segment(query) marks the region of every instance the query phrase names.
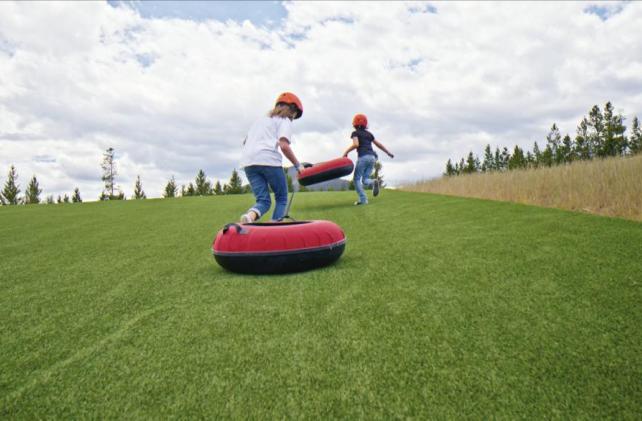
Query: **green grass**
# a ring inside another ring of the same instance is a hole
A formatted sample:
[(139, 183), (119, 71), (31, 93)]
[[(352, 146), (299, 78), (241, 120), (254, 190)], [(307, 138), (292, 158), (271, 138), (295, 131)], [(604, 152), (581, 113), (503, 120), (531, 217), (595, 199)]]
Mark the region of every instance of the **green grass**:
[(295, 197), (292, 214), (300, 219), (330, 219), (342, 226), (349, 240), (343, 257), (333, 267), (287, 276), (246, 276), (224, 272), (211, 257), (210, 244), (217, 230), (251, 205), (251, 196), (196, 198), (0, 208), (0, 418), (190, 418), (194, 417), (275, 418), (598, 418), (639, 419), (642, 409), (642, 223), (513, 204), (424, 194), (385, 191), (367, 207), (353, 207), (354, 193), (305, 193)]

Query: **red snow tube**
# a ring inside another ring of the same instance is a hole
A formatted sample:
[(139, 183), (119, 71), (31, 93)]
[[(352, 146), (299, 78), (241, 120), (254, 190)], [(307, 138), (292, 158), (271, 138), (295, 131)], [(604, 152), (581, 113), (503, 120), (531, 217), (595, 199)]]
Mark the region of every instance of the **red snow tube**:
[(353, 162), (348, 157), (343, 157), (332, 160), (316, 164), (310, 167), (304, 169), (299, 173), (297, 177), (299, 184), (306, 186), (330, 180), (351, 174), (354, 168)]
[(215, 260), (224, 268), (234, 272), (258, 274), (267, 274), (296, 272), (325, 266), (337, 260), (344, 251), (346, 239), (344, 233), (338, 225), (332, 222), (323, 220), (238, 224), (228, 224), (218, 233), (212, 246), (212, 250)]

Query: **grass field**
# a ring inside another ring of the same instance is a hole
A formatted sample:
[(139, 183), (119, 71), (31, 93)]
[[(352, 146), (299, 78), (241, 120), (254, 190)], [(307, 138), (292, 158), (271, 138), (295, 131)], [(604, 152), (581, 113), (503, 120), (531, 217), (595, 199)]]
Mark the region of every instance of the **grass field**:
[(330, 219), (344, 227), (348, 240), (345, 254), (336, 265), (312, 272), (283, 276), (242, 276), (224, 272), (212, 259), (209, 247), (216, 231), (250, 205), (251, 195), (237, 196), (0, 208), (0, 418), (355, 418), (596, 418), (639, 419), (642, 409), (642, 223), (508, 203), (416, 193), (385, 191), (367, 207), (353, 207), (354, 192), (301, 194), (295, 198), (292, 215), (301, 219)]

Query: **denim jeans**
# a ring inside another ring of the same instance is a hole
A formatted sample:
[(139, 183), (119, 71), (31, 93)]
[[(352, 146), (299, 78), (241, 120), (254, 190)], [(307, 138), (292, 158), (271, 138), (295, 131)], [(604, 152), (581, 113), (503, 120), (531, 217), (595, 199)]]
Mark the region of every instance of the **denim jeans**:
[(375, 182), (370, 177), (376, 161), (376, 156), (368, 154), (358, 158), (354, 173), (354, 182), (355, 188), (359, 197), (359, 202), (363, 204), (369, 203), (364, 190), (363, 185), (370, 186)]
[(248, 210), (256, 212), (258, 219), (268, 211), (271, 205), (271, 200), (268, 185), (274, 193), (276, 203), (271, 219), (277, 221), (284, 218), (287, 204), (287, 197), (288, 191), (286, 178), (282, 167), (255, 165), (244, 167), (244, 170), (247, 177), (256, 200), (256, 204)]

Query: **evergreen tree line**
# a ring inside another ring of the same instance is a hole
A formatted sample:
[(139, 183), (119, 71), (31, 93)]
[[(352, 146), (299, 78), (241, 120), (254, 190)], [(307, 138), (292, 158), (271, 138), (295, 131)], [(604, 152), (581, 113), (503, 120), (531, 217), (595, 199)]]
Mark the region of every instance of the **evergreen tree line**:
[[(194, 182), (190, 182), (187, 186), (181, 185), (180, 190), (173, 175), (165, 186), (162, 196), (166, 198), (193, 196), (225, 195), (251, 193), (250, 185), (243, 185), (242, 180), (235, 168), (228, 182), (222, 185), (220, 181), (213, 183), (207, 179), (205, 172), (201, 169), (197, 173)], [(42, 202), (40, 197), (42, 191), (35, 175), (31, 179), (24, 195), (20, 196), (21, 191), (18, 182), (18, 173), (12, 164), (3, 189), (0, 193), (0, 204), (5, 205), (30, 204), (37, 204)], [(108, 148), (103, 155), (101, 166), (103, 173), (101, 179), (104, 183), (104, 188), (98, 200), (126, 200), (123, 192), (116, 185), (115, 180), (117, 173), (114, 148)], [(59, 203), (82, 202), (79, 190), (77, 186), (71, 196), (65, 194), (54, 199), (53, 195), (48, 195), (44, 201), (48, 204)], [(139, 174), (135, 180), (133, 199), (138, 200), (147, 198)], [(374, 177), (380, 180), (380, 186), (384, 186), (381, 172), (382, 166), (378, 161), (375, 165)], [(293, 191), (293, 181), (284, 167), (289, 192)], [(354, 184), (351, 179), (349, 189), (354, 190)], [(299, 186), (299, 191), (306, 191), (305, 186)]]
[[(23, 195), (20, 195), (21, 191), (18, 181), (18, 175), (15, 166), (11, 165), (6, 181), (0, 194), (0, 205), (21, 205), (38, 204), (44, 202), (41, 198), (42, 190), (35, 175), (31, 178)], [(57, 200), (52, 195), (48, 195), (45, 199), (45, 203), (50, 204), (59, 203), (82, 202), (79, 189), (75, 188), (74, 192), (71, 197), (66, 194), (63, 196), (58, 195)]]
[[(44, 203), (50, 204), (59, 203), (82, 203), (79, 188), (76, 187), (71, 195), (65, 194), (56, 198), (52, 195), (48, 195), (44, 200), (41, 198), (42, 190), (35, 174), (31, 179), (23, 195), (18, 180), (18, 175), (15, 166), (11, 165), (6, 181), (0, 195), (0, 205), (9, 205), (35, 204)], [(239, 194), (251, 192), (249, 185), (243, 185), (238, 172), (234, 170), (229, 182), (223, 185), (218, 180), (214, 185), (207, 180), (203, 170), (199, 170), (194, 183), (190, 183), (186, 188), (183, 184), (180, 190), (181, 196), (195, 196)], [(112, 176), (106, 184), (106, 188), (101, 194), (98, 200), (125, 200), (125, 194), (113, 185), (113, 179), (116, 171), (111, 171)], [(179, 190), (173, 176), (167, 184), (162, 197), (177, 197)], [(132, 199), (138, 200), (147, 198), (143, 188), (141, 178), (137, 176)]]
[(535, 141), (532, 152), (515, 146), (512, 153), (504, 146), (501, 151), (497, 147), (493, 153), (490, 145), (486, 145), (482, 161), (471, 150), (466, 158), (462, 158), (453, 164), (451, 158), (447, 161), (444, 175), (449, 176), (479, 172), (502, 171), (525, 168), (549, 167), (576, 161), (615, 156), (624, 156), (642, 153), (642, 132), (637, 115), (633, 119), (631, 129), (627, 137), (623, 115), (614, 113), (614, 108), (611, 102), (606, 102), (603, 111), (595, 104), (578, 125), (574, 139), (567, 133), (563, 138), (557, 124), (553, 124), (546, 138), (546, 142), (543, 151)]
[[(190, 182), (187, 186), (181, 184), (180, 192), (180, 196), (184, 197), (189, 196), (205, 196), (218, 195), (241, 194), (251, 192), (250, 185), (243, 185), (241, 178), (235, 168), (228, 183), (222, 184), (219, 180), (214, 183), (210, 182), (207, 178), (205, 173), (201, 168), (196, 176), (194, 182)], [(171, 198), (179, 196), (179, 189), (173, 175), (166, 185), (163, 194), (163, 198)]]

